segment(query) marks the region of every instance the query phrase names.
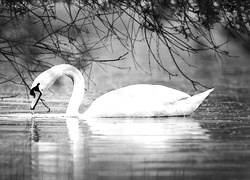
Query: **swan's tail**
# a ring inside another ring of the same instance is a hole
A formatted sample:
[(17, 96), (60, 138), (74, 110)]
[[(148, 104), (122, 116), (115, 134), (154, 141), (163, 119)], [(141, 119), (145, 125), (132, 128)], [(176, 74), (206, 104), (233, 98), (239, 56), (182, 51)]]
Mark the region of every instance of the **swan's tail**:
[(200, 103), (215, 89), (213, 88), (211, 89), (210, 89), (201, 93), (193, 95), (191, 98), (191, 99), (194, 98), (192, 99), (197, 99), (198, 100), (199, 98), (200, 102)]
[(189, 115), (193, 113), (199, 106), (204, 100), (214, 89), (213, 88), (206, 91), (192, 96), (192, 97), (185, 99), (182, 100), (177, 103), (179, 107), (183, 107), (181, 108), (183, 110), (176, 114), (178, 115), (181, 114), (185, 115)]
[(195, 111), (204, 100), (214, 89), (213, 87), (212, 89), (210, 89), (204, 92), (194, 95), (190, 98), (189, 97), (188, 101), (193, 104), (193, 111)]

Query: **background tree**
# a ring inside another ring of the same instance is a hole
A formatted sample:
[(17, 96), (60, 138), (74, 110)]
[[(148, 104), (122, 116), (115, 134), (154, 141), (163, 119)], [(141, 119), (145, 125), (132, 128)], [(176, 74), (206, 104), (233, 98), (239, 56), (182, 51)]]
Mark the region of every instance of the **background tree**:
[[(35, 0), (0, 0), (0, 44), (1, 64), (10, 64), (15, 73), (10, 77), (5, 75), (4, 69), (0, 69), (0, 76), (1, 84), (9, 82), (25, 85), (28, 91), (27, 81), (34, 78), (36, 72), (43, 71), (53, 65), (55, 57), (59, 57), (61, 61), (78, 67), (86, 73), (86, 67), (90, 67), (95, 63), (104, 63), (123, 60), (129, 52), (134, 58), (135, 65), (137, 62), (135, 56), (135, 43), (144, 41), (148, 46), (149, 62), (151, 58), (171, 77), (180, 74), (187, 78), (193, 85), (195, 89), (197, 85), (203, 85), (189, 77), (182, 69), (179, 64), (181, 59), (189, 66), (191, 66), (180, 53), (194, 54), (205, 51), (214, 51), (219, 59), (230, 55), (227, 51), (222, 48), (224, 44), (217, 44), (213, 36), (213, 30), (214, 26), (219, 26), (229, 31), (236, 36), (244, 40), (249, 36), (250, 30), (249, 22), (250, 20), (250, 2), (246, 0), (152, 0), (66, 0), (62, 1), (56, 0), (47, 1)], [(112, 41), (118, 41), (127, 51), (112, 59), (102, 59), (94, 56), (95, 52), (101, 49), (112, 48)], [(163, 45), (167, 50), (176, 68), (178, 73), (173, 72), (173, 70), (164, 65), (164, 61), (161, 57), (160, 49)], [(59, 16), (58, 13), (63, 8), (68, 16)], [(91, 37), (94, 31), (95, 38), (87, 38)]]

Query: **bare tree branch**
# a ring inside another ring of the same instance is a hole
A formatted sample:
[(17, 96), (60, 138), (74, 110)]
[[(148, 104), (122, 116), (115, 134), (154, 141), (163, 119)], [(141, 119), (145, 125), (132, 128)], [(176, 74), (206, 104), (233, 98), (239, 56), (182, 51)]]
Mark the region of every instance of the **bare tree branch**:
[[(136, 47), (137, 43), (145, 43), (148, 48), (148, 64), (150, 68), (154, 62), (156, 64), (171, 77), (179, 74), (190, 81), (195, 89), (199, 86), (205, 87), (202, 83), (198, 82), (187, 75), (187, 74), (180, 66), (176, 57), (179, 57), (189, 67), (195, 67), (195, 64), (191, 64), (185, 57), (181, 57), (179, 51), (189, 54), (194, 54), (207, 51), (215, 52), (215, 56), (221, 60), (226, 56), (231, 56), (223, 47), (225, 42), (218, 45), (214, 38), (212, 30), (215, 25), (221, 26), (245, 40), (250, 34), (250, 2), (247, 0), (231, 1), (227, 0), (198, 0), (194, 1), (186, 0), (137, 0), (133, 1), (129, 0), (124, 0), (120, 1), (114, 0), (89, 1), (85, 0), (53, 1), (45, 1), (37, 0), (33, 1), (25, 0), (1, 0), (0, 5), (0, 53), (3, 58), (0, 61), (2, 63), (7, 63), (11, 65), (15, 75), (8, 78), (3, 76), (1, 71), (2, 84), (8, 82), (20, 84), (25, 86), (27, 91), (29, 90), (27, 81), (34, 79), (38, 72), (43, 71), (54, 65), (54, 59), (58, 58), (64, 63), (71, 64), (80, 68), (84, 71), (88, 68), (92, 69), (93, 65), (124, 60), (127, 54), (131, 54), (135, 66), (143, 70), (136, 58)], [(124, 47), (126, 53), (122, 52), (117, 58), (111, 59), (103, 59), (94, 55), (101, 50), (114, 51), (114, 40)], [(160, 47), (164, 46), (167, 49), (176, 69), (168, 69), (165, 62), (161, 57)], [(64, 11), (63, 16), (57, 11)]]

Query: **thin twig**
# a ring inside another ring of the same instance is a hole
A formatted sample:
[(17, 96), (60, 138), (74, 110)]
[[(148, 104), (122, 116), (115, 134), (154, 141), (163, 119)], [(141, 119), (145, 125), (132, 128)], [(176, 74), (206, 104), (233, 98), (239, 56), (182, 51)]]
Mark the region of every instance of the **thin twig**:
[(2, 99), (14, 98), (18, 96), (19, 95), (21, 94), (19, 93), (17, 93), (17, 94), (4, 97), (0, 97), (0, 99), (1, 99), (4, 100)]

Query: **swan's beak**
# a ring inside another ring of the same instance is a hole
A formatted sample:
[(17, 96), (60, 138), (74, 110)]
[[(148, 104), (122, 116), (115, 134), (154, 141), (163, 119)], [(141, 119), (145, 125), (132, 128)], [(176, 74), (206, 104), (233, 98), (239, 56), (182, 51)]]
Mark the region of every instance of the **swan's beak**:
[(31, 110), (34, 110), (42, 94), (39, 90), (37, 92), (37, 90), (33, 88), (32, 90), (31, 88), (30, 95), (32, 95), (34, 98), (32, 100), (30, 107)]

